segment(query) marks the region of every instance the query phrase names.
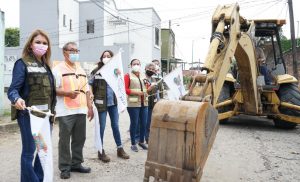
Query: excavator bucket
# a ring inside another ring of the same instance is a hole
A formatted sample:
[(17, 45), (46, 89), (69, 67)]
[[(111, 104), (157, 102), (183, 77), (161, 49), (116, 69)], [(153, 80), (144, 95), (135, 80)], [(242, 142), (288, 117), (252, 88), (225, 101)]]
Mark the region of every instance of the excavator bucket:
[(162, 100), (155, 105), (152, 118), (147, 160), (145, 166), (144, 182), (153, 181), (150, 177), (154, 177), (154, 181), (185, 182), (190, 181), (195, 182), (200, 180), (205, 162), (207, 158), (215, 138), (218, 128), (218, 115), (217, 111), (209, 102), (178, 101)]

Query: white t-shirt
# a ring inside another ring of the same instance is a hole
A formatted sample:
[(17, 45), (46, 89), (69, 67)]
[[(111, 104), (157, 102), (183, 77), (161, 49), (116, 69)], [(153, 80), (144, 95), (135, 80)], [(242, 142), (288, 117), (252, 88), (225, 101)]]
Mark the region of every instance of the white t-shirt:
[[(80, 108), (76, 109), (72, 109), (66, 108), (65, 104), (64, 103), (64, 96), (57, 96), (57, 102), (55, 108), (56, 113), (56, 117), (66, 116), (70, 115), (79, 114), (87, 114), (87, 106)], [(62, 75), (58, 68), (59, 66), (58, 64), (57, 67), (56, 65), (52, 71), (52, 72), (55, 78), (56, 84), (56, 88), (60, 88), (62, 85), (61, 86), (62, 79)], [(79, 64), (76, 64), (76, 69), (75, 74), (76, 72), (77, 71), (84, 72), (82, 68), (81, 68)], [(86, 86), (86, 91), (89, 91), (89, 84), (87, 82)], [(65, 64), (65, 62), (61, 62), (63, 63), (58, 63), (61, 64)], [(87, 81), (88, 82), (87, 78), (86, 79), (86, 83)]]

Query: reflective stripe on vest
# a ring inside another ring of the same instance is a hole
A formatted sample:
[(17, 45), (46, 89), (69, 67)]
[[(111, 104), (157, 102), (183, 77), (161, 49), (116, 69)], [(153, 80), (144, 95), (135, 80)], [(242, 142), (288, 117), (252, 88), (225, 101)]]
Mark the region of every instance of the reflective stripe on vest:
[[(139, 78), (134, 74), (133, 73), (129, 73), (130, 81), (129, 89), (135, 91), (143, 91), (146, 95), (147, 90), (143, 80), (146, 79), (145, 75), (141, 73), (140, 72)], [(141, 105), (141, 96), (133, 95), (128, 95), (128, 106), (131, 107), (140, 107)], [(144, 97), (143, 103), (145, 107), (146, 106), (148, 105), (148, 97)], [(141, 90), (141, 86), (142, 84), (142, 88)], [(140, 82), (141, 80), (141, 84)]]
[(62, 89), (65, 91), (78, 91), (80, 92), (75, 99), (73, 99), (69, 97), (64, 97), (64, 103), (66, 108), (71, 109), (77, 109), (81, 108), (86, 107), (86, 81), (87, 83), (86, 75), (83, 69), (77, 65), (76, 64), (77, 68), (76, 73), (74, 71), (67, 67), (66, 63), (63, 62), (58, 65), (59, 66), (59, 70), (61, 74), (61, 79)]

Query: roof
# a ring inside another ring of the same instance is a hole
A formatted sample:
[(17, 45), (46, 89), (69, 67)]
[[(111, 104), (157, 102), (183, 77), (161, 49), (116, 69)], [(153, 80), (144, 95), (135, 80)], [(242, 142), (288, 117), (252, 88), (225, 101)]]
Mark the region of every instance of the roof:
[(161, 28), (161, 31), (165, 31), (170, 32), (173, 36), (174, 38), (175, 36), (175, 34), (172, 29), (166, 28)]
[(125, 9), (119, 9), (119, 11), (130, 11), (145, 10), (152, 10), (154, 14), (155, 14), (161, 22), (161, 18), (160, 17), (153, 7), (147, 7), (145, 8), (139, 8)]
[(284, 26), (282, 25), (286, 24), (286, 20), (284, 19), (258, 19), (254, 20), (248, 20), (250, 21), (254, 21), (256, 23), (274, 23), (278, 26)]

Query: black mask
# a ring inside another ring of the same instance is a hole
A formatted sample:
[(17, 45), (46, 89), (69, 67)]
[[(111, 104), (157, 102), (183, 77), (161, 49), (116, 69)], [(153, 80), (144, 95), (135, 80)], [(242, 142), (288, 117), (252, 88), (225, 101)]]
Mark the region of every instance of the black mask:
[(155, 74), (155, 73), (149, 70), (146, 70), (146, 72), (147, 76), (151, 77), (151, 76)]

